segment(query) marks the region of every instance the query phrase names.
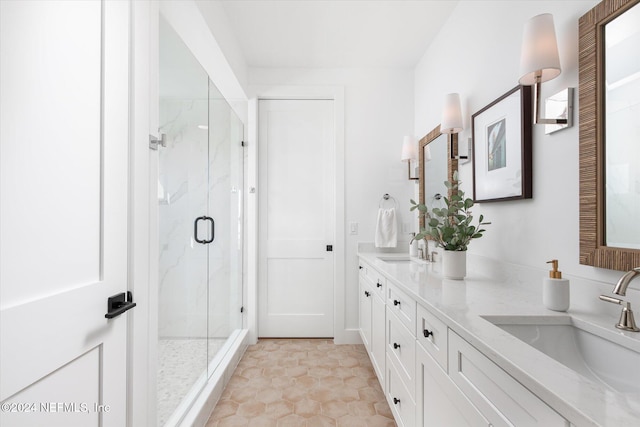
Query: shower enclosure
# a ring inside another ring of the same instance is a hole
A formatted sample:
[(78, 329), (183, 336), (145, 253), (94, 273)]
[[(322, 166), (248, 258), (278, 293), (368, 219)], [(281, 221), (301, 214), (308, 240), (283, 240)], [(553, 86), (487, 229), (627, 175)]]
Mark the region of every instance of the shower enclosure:
[(160, 21), (159, 53), (160, 133), (165, 135), (166, 146), (158, 149), (159, 257), (157, 410), (159, 427), (178, 425), (218, 366), (242, 327), (243, 169), (244, 158), (242, 144), (244, 125), (210, 79), (205, 71), (170, 25), (161, 16)]

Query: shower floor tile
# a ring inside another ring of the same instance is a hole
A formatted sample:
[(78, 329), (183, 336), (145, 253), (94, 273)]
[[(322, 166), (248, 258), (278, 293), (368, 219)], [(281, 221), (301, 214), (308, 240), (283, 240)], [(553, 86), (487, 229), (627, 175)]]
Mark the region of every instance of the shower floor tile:
[[(205, 373), (207, 365), (207, 339), (201, 338), (188, 339), (174, 338), (172, 339), (159, 339), (158, 344), (157, 408), (158, 426), (163, 426), (191, 389), (196, 380)], [(209, 354), (214, 355), (220, 350), (226, 341), (225, 339), (209, 339)]]
[(391, 427), (396, 425), (365, 349), (363, 345), (335, 345), (332, 340), (320, 339), (262, 339), (255, 345), (249, 347), (235, 371), (205, 427), (240, 426), (291, 426), (302, 427), (325, 426), (346, 426)]

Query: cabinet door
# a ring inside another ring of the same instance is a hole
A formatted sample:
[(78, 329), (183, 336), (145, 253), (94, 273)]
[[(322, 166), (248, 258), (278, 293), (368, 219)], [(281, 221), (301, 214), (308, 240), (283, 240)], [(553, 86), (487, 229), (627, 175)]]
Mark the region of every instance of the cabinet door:
[(387, 377), (385, 393), (391, 410), (398, 427), (412, 427), (416, 425), (415, 422), (416, 409), (415, 402), (412, 397), (412, 391), (409, 391), (407, 385), (405, 384), (393, 363), (387, 356), (386, 369)]
[(463, 427), (487, 426), (491, 425), (455, 385), (438, 364), (421, 346), (417, 344), (416, 357), (416, 374), (417, 378), (416, 385), (417, 426), (450, 426)]
[(360, 334), (364, 345), (369, 353), (371, 352), (371, 339), (372, 303), (373, 295), (370, 288), (365, 284), (365, 280), (360, 280), (359, 307), (359, 324)]
[(386, 330), (387, 339), (386, 344), (386, 351), (388, 356), (397, 363), (397, 368), (403, 379), (413, 393), (415, 380), (415, 353), (416, 339), (411, 333), (391, 310), (391, 308), (387, 307)]
[(515, 426), (520, 427), (537, 426), (552, 427), (550, 426), (566, 427), (569, 423), (544, 402), (461, 337), (449, 329), (449, 374), (454, 383), (462, 390), (469, 399), (483, 414), (490, 421), (492, 426)]
[(372, 313), (371, 336), (371, 358), (383, 390), (385, 389), (385, 351), (386, 347), (385, 326), (385, 305), (383, 299), (374, 294), (371, 299), (372, 301)]

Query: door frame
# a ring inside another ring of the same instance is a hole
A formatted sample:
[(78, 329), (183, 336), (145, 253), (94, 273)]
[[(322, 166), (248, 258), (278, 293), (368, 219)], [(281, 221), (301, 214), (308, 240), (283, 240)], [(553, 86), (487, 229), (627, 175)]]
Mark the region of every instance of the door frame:
[(334, 100), (334, 156), (335, 177), (334, 186), (334, 204), (335, 226), (333, 239), (334, 249), (334, 270), (333, 274), (334, 284), (334, 343), (339, 344), (355, 344), (361, 342), (356, 329), (346, 329), (346, 287), (345, 266), (346, 262), (345, 197), (345, 170), (344, 121), (345, 103), (343, 86), (276, 86), (250, 86), (248, 140), (248, 174), (249, 198), (246, 212), (248, 217), (247, 242), (248, 257), (247, 262), (247, 304), (250, 309), (247, 314), (250, 344), (257, 342), (258, 330), (258, 226), (259, 204), (255, 192), (260, 190), (258, 179), (259, 148), (258, 133), (258, 100)]
[(131, 28), (130, 55), (130, 133), (129, 153), (130, 157), (129, 172), (129, 272), (127, 289), (132, 292), (137, 305), (129, 316), (127, 338), (127, 426), (156, 425), (156, 398), (155, 385), (156, 357), (153, 341), (157, 336), (148, 332), (157, 329), (157, 296), (151, 283), (157, 283), (157, 231), (157, 189), (152, 188), (157, 177), (157, 158), (149, 148), (149, 133), (158, 126), (154, 121), (154, 101), (157, 105), (157, 71), (153, 71), (151, 64), (157, 63), (158, 26), (158, 0), (137, 0), (130, 3)]

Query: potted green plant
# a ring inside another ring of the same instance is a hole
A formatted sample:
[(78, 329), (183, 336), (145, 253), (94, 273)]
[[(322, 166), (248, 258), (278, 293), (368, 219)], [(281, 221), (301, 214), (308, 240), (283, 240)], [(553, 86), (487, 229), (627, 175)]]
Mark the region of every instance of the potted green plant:
[(457, 171), (453, 175), (453, 180), (444, 182), (445, 186), (449, 189), (450, 197), (444, 197), (445, 207), (429, 209), (426, 205), (417, 203), (413, 200), (410, 201), (412, 205), (410, 211), (418, 210), (420, 216), (424, 217), (425, 225), (415, 237), (417, 239), (429, 238), (444, 249), (443, 258), (443, 277), (451, 279), (463, 279), (466, 275), (466, 254), (467, 248), (472, 239), (481, 238), (485, 230), (481, 227), (490, 223), (484, 221), (483, 215), (478, 216), (477, 225), (473, 225), (473, 217), (471, 209), (474, 205), (473, 199), (466, 198), (464, 193), (459, 187), (460, 183)]

